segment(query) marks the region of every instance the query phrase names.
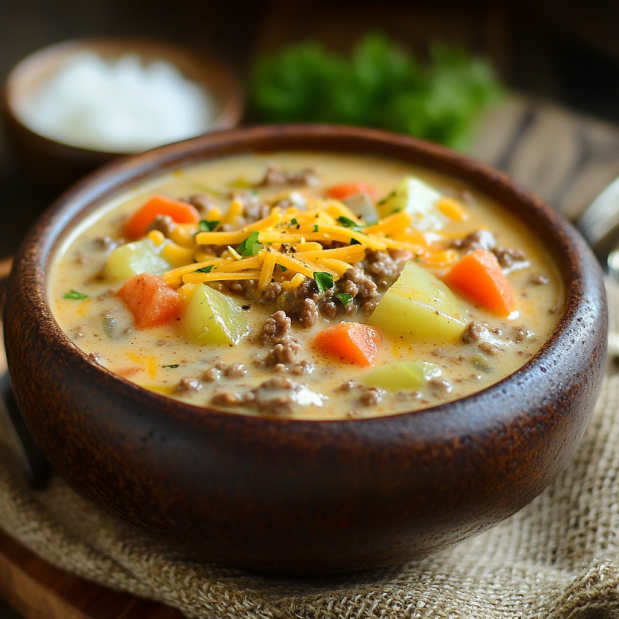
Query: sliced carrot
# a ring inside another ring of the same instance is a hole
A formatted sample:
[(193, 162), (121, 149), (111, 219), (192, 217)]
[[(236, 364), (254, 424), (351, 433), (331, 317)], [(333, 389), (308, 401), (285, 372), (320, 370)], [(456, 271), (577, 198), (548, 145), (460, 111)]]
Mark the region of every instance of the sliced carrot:
[(478, 249), (463, 257), (447, 274), (445, 278), (446, 283), (460, 292), (465, 294), (476, 302), (495, 314), (507, 316), (516, 308), (515, 297), (510, 285), (495, 255), (486, 249)]
[(166, 215), (170, 217), (177, 223), (196, 223), (200, 220), (200, 216), (197, 210), (190, 204), (178, 201), (159, 195), (155, 195), (150, 199), (137, 211), (131, 216), (125, 224), (125, 229), (128, 235), (132, 238), (138, 238), (144, 236), (147, 232), (148, 227), (157, 215)]
[(147, 329), (173, 320), (179, 316), (184, 306), (183, 296), (166, 284), (162, 277), (145, 273), (133, 277), (126, 282), (118, 293), (135, 317), (137, 329)]
[(327, 196), (338, 200), (344, 200), (354, 195), (365, 192), (375, 201), (379, 192), (374, 187), (363, 183), (350, 182), (336, 185), (329, 188), (325, 191)]
[(382, 337), (379, 330), (371, 326), (359, 323), (341, 323), (322, 330), (314, 339), (314, 345), (323, 353), (349, 363), (365, 366), (372, 365), (382, 342)]

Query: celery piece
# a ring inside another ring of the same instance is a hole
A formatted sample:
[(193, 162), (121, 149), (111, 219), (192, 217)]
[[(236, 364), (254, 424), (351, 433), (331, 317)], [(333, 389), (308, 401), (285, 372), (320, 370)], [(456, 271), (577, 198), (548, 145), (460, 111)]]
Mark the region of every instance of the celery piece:
[(429, 342), (446, 341), (453, 341), (460, 338), (466, 323), (466, 312), (461, 303), (445, 284), (423, 268), (413, 262), (408, 262), (399, 278), (387, 291), (368, 320), (368, 324), (379, 328), (386, 334), (405, 340), (412, 340)]
[(419, 230), (425, 231), (441, 229), (448, 219), (435, 207), (436, 203), (442, 196), (439, 192), (423, 181), (413, 176), (403, 178), (390, 194), (377, 205), (379, 215), (381, 219), (400, 211), (408, 211), (413, 217), (413, 225)]
[(109, 255), (106, 266), (106, 270), (107, 274), (114, 278), (127, 280), (136, 275), (144, 273), (159, 275), (171, 269), (170, 263), (159, 254), (165, 245), (156, 246), (152, 240), (148, 238), (138, 241), (125, 244), (114, 249)]
[(191, 341), (199, 345), (219, 345), (238, 344), (249, 331), (249, 326), (245, 314), (237, 302), (233, 299), (206, 285), (202, 284), (197, 287), (182, 316), (181, 323), (187, 337)]
[(399, 362), (384, 365), (368, 372), (364, 374), (360, 377), (360, 382), (369, 387), (379, 387), (388, 390), (405, 390), (410, 389), (415, 390), (422, 389), (430, 378), (441, 376), (441, 370), (437, 365), (425, 362)]

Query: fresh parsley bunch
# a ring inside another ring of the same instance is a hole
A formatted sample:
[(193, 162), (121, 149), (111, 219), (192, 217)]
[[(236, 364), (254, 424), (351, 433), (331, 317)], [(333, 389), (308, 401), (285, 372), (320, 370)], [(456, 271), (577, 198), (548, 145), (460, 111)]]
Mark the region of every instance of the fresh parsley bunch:
[(431, 48), (429, 63), (422, 64), (383, 35), (371, 33), (361, 40), (348, 58), (325, 50), (319, 43), (306, 43), (288, 48), (276, 55), (260, 57), (254, 64), (251, 75), (250, 97), (256, 119), (267, 122), (288, 122), (311, 121), (378, 127), (427, 139), (460, 149), (465, 145), (473, 122), (484, 108), (501, 97), (502, 91), (488, 63), (470, 55), (465, 51), (442, 45)]

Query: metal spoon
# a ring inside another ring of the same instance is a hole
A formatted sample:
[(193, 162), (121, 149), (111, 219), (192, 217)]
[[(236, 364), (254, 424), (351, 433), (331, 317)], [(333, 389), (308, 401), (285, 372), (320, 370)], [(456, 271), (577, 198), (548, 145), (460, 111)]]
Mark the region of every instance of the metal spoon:
[(604, 189), (591, 203), (586, 209), (578, 221), (576, 226), (591, 246), (598, 259), (607, 273), (605, 280), (609, 309), (609, 326), (608, 349), (609, 354), (615, 357), (619, 357), (619, 177)]

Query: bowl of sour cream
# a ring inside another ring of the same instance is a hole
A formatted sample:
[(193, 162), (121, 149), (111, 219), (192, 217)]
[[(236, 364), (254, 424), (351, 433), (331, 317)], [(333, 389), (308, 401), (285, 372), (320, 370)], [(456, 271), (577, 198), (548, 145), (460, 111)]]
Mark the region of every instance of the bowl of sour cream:
[(22, 60), (11, 72), (5, 84), (4, 111), (9, 141), (16, 155), (30, 172), (51, 186), (61, 189), (98, 166), (116, 157), (140, 152), (214, 131), (231, 128), (237, 125), (243, 113), (243, 91), (238, 79), (228, 68), (218, 62), (164, 42), (142, 39), (89, 39), (63, 42), (41, 49)]

